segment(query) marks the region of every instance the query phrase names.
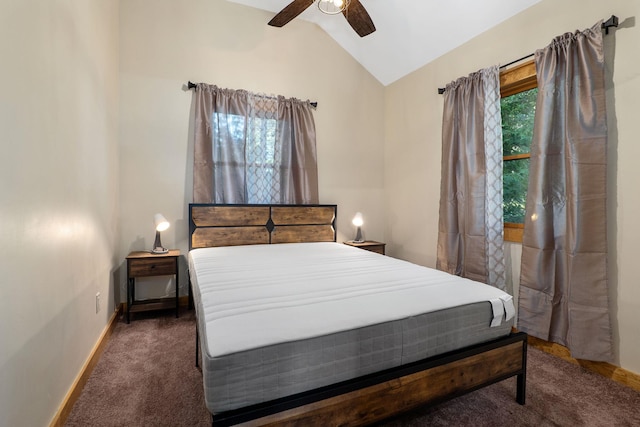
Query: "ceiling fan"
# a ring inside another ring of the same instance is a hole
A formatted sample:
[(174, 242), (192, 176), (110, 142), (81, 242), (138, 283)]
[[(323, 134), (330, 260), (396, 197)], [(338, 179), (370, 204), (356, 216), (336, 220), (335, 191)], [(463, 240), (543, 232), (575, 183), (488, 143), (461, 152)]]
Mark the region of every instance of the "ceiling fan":
[[(371, 18), (366, 10), (359, 0), (318, 0), (318, 8), (325, 13), (332, 14), (341, 12), (345, 17), (351, 26), (360, 37), (373, 33), (376, 29)], [(277, 14), (269, 21), (268, 25), (277, 27), (281, 27), (288, 23), (303, 12), (316, 1), (316, 0), (294, 0)], [(322, 3), (326, 4), (331, 3), (333, 8), (338, 12), (328, 12), (323, 8)]]

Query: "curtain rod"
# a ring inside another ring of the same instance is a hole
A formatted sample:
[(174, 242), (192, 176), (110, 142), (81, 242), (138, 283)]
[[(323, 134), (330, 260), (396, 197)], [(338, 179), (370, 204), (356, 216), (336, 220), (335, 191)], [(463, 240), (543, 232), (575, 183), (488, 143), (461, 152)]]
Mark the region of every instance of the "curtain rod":
[[(613, 15), (601, 25), (601, 28), (605, 30), (605, 34), (609, 34), (609, 27), (618, 27), (619, 23), (618, 16)], [(536, 53), (532, 53), (512, 61), (499, 67), (501, 69), (505, 68), (516, 63), (534, 56)], [(438, 94), (444, 94), (446, 88), (438, 88)]]
[[(198, 85), (195, 83), (190, 82), (192, 81), (188, 81), (187, 86), (188, 90), (193, 89)], [(315, 108), (317, 108), (318, 102), (309, 102), (309, 104)]]

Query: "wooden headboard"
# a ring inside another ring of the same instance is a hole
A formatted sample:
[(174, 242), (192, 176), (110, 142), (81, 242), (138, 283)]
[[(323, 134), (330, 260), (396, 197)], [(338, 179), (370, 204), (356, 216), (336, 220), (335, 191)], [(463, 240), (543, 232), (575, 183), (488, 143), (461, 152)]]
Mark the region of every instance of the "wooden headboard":
[(315, 242), (325, 242), (336, 241), (336, 234), (335, 223), (337, 211), (337, 205), (286, 205), (246, 204), (242, 205), (220, 204), (189, 204), (190, 236), (189, 249), (209, 247), (260, 244)]

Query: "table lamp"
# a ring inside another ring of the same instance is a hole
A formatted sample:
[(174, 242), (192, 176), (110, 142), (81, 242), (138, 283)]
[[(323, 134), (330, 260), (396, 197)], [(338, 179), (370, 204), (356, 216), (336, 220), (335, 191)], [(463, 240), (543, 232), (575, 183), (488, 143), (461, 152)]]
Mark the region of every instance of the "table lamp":
[(163, 215), (158, 213), (154, 215), (154, 220), (156, 232), (155, 241), (151, 252), (155, 254), (164, 254), (168, 253), (168, 249), (164, 248), (161, 243), (160, 232), (165, 230), (169, 228), (170, 224), (164, 217)]
[(361, 213), (357, 212), (354, 217), (352, 221), (353, 225), (356, 226), (356, 238), (352, 241), (356, 243), (360, 243), (364, 242), (363, 238), (362, 237), (362, 233), (361, 228), (363, 224), (363, 217)]

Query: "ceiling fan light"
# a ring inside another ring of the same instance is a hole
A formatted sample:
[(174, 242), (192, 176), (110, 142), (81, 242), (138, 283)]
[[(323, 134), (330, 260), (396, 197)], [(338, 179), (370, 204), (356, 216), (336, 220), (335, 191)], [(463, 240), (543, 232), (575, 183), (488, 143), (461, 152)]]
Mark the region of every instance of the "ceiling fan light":
[(317, 6), (320, 11), (326, 14), (333, 15), (342, 13), (344, 9), (348, 8), (349, 0), (318, 0)]

